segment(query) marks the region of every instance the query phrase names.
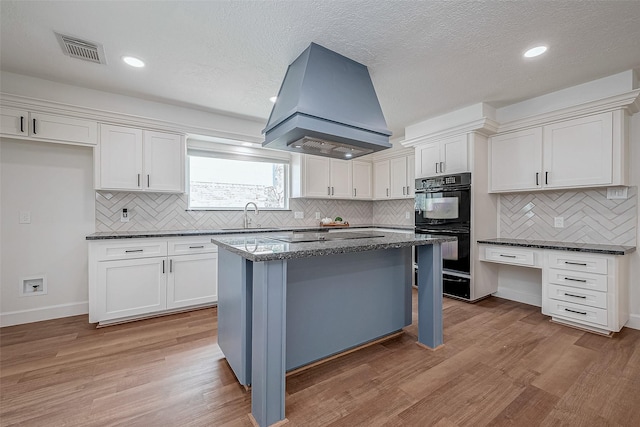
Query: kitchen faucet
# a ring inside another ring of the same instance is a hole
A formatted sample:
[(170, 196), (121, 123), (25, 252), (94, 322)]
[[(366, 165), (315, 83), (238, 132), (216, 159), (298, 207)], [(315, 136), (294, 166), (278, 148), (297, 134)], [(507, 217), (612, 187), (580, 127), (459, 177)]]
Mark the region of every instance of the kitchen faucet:
[(256, 203), (252, 202), (249, 202), (245, 205), (244, 210), (244, 229), (249, 228), (251, 221), (248, 217), (247, 214), (247, 210), (249, 206), (249, 205), (253, 205), (254, 209), (255, 215), (258, 215), (259, 211), (258, 207), (257, 207)]

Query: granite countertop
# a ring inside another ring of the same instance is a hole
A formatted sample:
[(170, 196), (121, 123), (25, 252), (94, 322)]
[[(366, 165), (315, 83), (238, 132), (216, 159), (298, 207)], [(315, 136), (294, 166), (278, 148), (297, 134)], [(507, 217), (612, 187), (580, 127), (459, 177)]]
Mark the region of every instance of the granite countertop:
[(97, 232), (90, 235), (86, 236), (86, 240), (98, 240), (115, 239), (138, 238), (173, 237), (190, 236), (225, 235), (231, 234), (260, 233), (295, 231), (317, 231), (340, 230), (378, 228), (394, 229), (408, 231), (414, 231), (413, 225), (383, 225), (369, 224), (367, 225), (352, 225), (348, 227), (331, 227), (309, 226), (288, 226), (276, 228), (254, 228), (246, 229), (240, 228), (197, 230), (180, 230), (136, 231), (104, 232)]
[(635, 251), (636, 247), (632, 246), (612, 245), (581, 243), (576, 243), (534, 240), (497, 238), (477, 240), (477, 243), (506, 246), (512, 246), (534, 248), (559, 250), (618, 255), (625, 255)]
[(282, 242), (269, 237), (270, 233), (239, 234), (227, 236), (221, 235), (213, 237), (211, 241), (220, 247), (255, 262), (323, 256), (344, 253), (396, 248), (425, 245), (454, 241), (454, 237), (423, 234), (411, 234), (403, 233), (362, 231), (365, 233), (370, 233), (381, 236), (377, 237), (340, 240), (331, 240), (295, 243)]

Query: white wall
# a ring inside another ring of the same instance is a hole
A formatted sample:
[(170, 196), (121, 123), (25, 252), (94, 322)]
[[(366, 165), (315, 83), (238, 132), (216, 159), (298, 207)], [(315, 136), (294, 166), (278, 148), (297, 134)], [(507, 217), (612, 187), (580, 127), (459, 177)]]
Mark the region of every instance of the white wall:
[[(636, 250), (631, 256), (630, 271), (630, 319), (628, 326), (638, 329), (640, 329), (640, 251)], [(630, 169), (630, 177), (631, 185), (640, 187), (640, 113), (636, 113), (631, 119), (630, 150), (630, 157), (629, 161)], [(636, 241), (640, 243), (640, 216), (636, 230), (638, 234)]]
[[(2, 267), (0, 274), (0, 322), (1, 326), (87, 313), (87, 246), (85, 236), (94, 232), (95, 224), (95, 197), (93, 189), (93, 161), (91, 148), (58, 144), (0, 139), (0, 213), (0, 233), (2, 237), (0, 247)], [(46, 274), (48, 291), (47, 295), (19, 296), (20, 278)], [(31, 224), (18, 224), (19, 211), (31, 211)]]

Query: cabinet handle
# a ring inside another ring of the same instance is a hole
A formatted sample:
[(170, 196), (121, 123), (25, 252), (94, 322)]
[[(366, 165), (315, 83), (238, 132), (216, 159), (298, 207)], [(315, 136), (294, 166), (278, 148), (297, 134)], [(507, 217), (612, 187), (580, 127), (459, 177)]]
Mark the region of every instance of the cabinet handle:
[(331, 195), (331, 187), (329, 186), (327, 187), (328, 191), (328, 195)]
[(444, 162), (440, 162), (440, 173), (444, 173)]
[(173, 262), (171, 258), (170, 261), (169, 272), (172, 273), (172, 264)]
[(33, 133), (34, 135), (37, 134), (36, 129), (36, 120), (34, 117), (33, 122)]
[(545, 173), (545, 184), (548, 184), (548, 174), (549, 174), (547, 170)]
[(406, 195), (406, 187), (403, 186), (403, 195)]
[(134, 250), (125, 250), (126, 253), (132, 253), (143, 252), (143, 249), (138, 249)]
[(387, 188), (386, 191), (386, 196), (389, 197), (389, 188)]
[(565, 280), (570, 281), (585, 283), (588, 281), (584, 279), (577, 279), (568, 277), (564, 277)]
[(331, 190), (331, 195), (334, 195), (334, 188), (332, 185)]
[(407, 186), (407, 195), (410, 195), (410, 186)]
[(188, 248), (193, 249), (200, 249), (204, 248), (204, 245), (199, 245), (201, 246), (191, 246)]
[(514, 255), (510, 255), (500, 254), (500, 257), (512, 258), (516, 258), (516, 256)]
[(585, 263), (580, 263), (574, 262), (566, 261), (563, 263), (570, 265), (585, 266), (586, 268), (587, 264)]
[(148, 173), (147, 178), (147, 187), (150, 187), (150, 176)]
[(137, 186), (140, 187), (140, 182), (141, 174), (137, 174)]
[(162, 274), (165, 274), (165, 260), (162, 260)]
[(570, 312), (583, 315), (587, 315), (587, 312), (584, 312), (573, 310), (567, 308), (563, 309), (568, 312)]
[(540, 185), (539, 184), (539, 174), (540, 173), (536, 172), (536, 186)]
[(20, 116), (20, 132), (23, 133), (24, 133), (24, 116)]
[(586, 296), (577, 295), (566, 293), (563, 294), (566, 296), (578, 298), (586, 299)]
[(355, 187), (353, 190), (353, 195), (355, 198), (357, 194), (357, 190)]
[(436, 162), (435, 165), (435, 172), (437, 175), (438, 171), (438, 162)]

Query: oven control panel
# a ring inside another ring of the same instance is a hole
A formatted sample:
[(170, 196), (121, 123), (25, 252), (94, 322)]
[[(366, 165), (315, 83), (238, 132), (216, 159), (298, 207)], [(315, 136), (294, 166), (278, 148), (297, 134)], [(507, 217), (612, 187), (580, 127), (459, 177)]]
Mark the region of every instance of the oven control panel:
[(471, 173), (463, 173), (461, 174), (423, 178), (415, 179), (415, 189), (418, 190), (453, 187), (456, 186), (470, 185), (471, 181)]

